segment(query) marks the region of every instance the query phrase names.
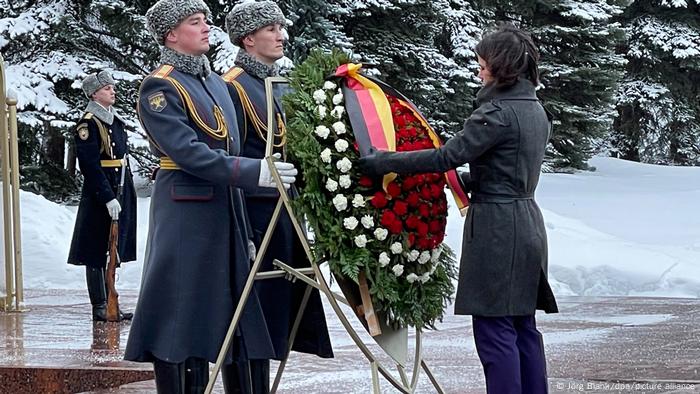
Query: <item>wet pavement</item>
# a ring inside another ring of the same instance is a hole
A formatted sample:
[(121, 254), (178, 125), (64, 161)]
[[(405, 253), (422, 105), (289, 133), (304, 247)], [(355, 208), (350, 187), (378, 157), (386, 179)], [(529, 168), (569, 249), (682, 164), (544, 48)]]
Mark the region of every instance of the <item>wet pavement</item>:
[[(551, 393), (700, 393), (700, 299), (682, 299), (613, 297), (561, 297), (559, 301), (561, 313), (554, 315), (538, 315), (538, 324), (544, 335)], [(154, 393), (155, 389), (150, 365), (122, 361), (130, 323), (93, 323), (90, 318), (90, 307), (85, 292), (61, 290), (26, 290), (25, 295), (26, 305), (31, 311), (22, 313), (0, 313), (0, 393), (84, 392), (97, 393)], [(371, 393), (371, 372), (365, 357), (358, 350), (336, 317), (330, 317), (330, 307), (326, 306), (335, 354), (335, 359), (323, 359), (296, 353), (291, 354), (278, 393)], [(428, 331), (422, 335), (424, 360), (447, 393), (485, 393), (483, 373), (473, 345), (470, 317), (452, 315), (451, 310), (436, 331)], [(135, 292), (119, 291), (122, 309), (132, 310), (136, 300)], [(425, 373), (420, 372), (417, 393), (435, 392)], [(369, 347), (384, 365), (393, 366), (375, 344)], [(381, 380), (382, 393), (397, 393), (386, 380)], [(414, 336), (409, 336), (409, 359), (414, 353)], [(366, 343), (373, 343), (369, 336), (361, 333)], [(220, 382), (215, 392), (223, 392)], [(352, 317), (353, 326), (361, 327)]]

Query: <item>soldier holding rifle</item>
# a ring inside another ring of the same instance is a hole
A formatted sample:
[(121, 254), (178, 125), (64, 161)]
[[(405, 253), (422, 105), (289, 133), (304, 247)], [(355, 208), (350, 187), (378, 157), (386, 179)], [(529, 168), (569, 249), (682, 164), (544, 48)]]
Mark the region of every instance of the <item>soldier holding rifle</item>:
[[(119, 221), (116, 253), (122, 262), (136, 260), (136, 198), (131, 174), (126, 157), (128, 151), (127, 136), (124, 130), (124, 122), (113, 107), (116, 98), (114, 80), (107, 71), (100, 72), (88, 75), (82, 82), (82, 90), (90, 100), (84, 114), (75, 129), (75, 146), (80, 169), (84, 177), (82, 192), (68, 260), (69, 264), (86, 266), (86, 279), (94, 321), (107, 321), (107, 297), (105, 273), (109, 243), (111, 222)], [(115, 320), (131, 319), (132, 314), (117, 312)], [(118, 187), (123, 184), (122, 198), (118, 198)]]

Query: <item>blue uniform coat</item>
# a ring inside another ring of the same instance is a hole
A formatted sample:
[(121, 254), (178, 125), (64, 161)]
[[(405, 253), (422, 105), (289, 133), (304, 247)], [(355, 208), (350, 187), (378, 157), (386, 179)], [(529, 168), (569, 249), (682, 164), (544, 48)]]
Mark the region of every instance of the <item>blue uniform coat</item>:
[[(67, 263), (75, 265), (84, 265), (95, 268), (105, 267), (107, 260), (108, 243), (111, 220), (106, 207), (106, 203), (116, 198), (117, 188), (121, 180), (121, 167), (103, 167), (100, 160), (109, 160), (122, 159), (128, 152), (127, 136), (124, 130), (124, 125), (117, 117), (113, 118), (111, 125), (99, 119), (92, 113), (86, 112), (75, 128), (74, 134), (76, 153), (84, 181)], [(131, 172), (127, 166), (122, 195), (119, 201), (122, 208), (119, 217), (119, 230), (118, 251), (121, 262), (136, 261), (136, 197)]]
[[(243, 149), (242, 153), (244, 157), (263, 158), (265, 154), (267, 129), (256, 130), (254, 125), (257, 121), (267, 125), (267, 104), (264, 84), (263, 80), (248, 73), (236, 66), (224, 75), (230, 94), (235, 106)], [(302, 296), (307, 286), (301, 281), (293, 283), (283, 279), (256, 281), (256, 287), (274, 347), (276, 359), (284, 359), (287, 354), (289, 333), (298, 312)], [(333, 355), (322, 304), (318, 290), (313, 290), (306, 307), (296, 335), (292, 350), (329, 357)], [(293, 267), (309, 267), (310, 265), (287, 212), (283, 209), (261, 267), (260, 271), (269, 271), (275, 268), (272, 263), (273, 259), (277, 259)], [(277, 191), (271, 189), (267, 191), (245, 191), (245, 197), (253, 232), (253, 239), (257, 248), (259, 248), (272, 217), (279, 195)], [(284, 116), (279, 97), (275, 97), (275, 112), (283, 120)], [(275, 144), (280, 145), (283, 137), (276, 138)], [(277, 147), (274, 152), (282, 152), (281, 147)], [(275, 132), (281, 134), (278, 124)]]
[[(256, 191), (260, 168), (260, 160), (238, 157), (240, 146), (235, 112), (224, 81), (218, 75), (212, 74), (205, 78), (183, 72), (165, 64), (146, 78), (141, 85), (138, 106), (139, 117), (150, 139), (153, 153), (161, 159), (161, 168), (157, 174), (151, 201), (149, 232), (142, 287), (131, 329), (125, 356), (126, 360), (151, 361), (155, 358), (178, 364), (191, 356), (215, 361), (250, 269), (247, 245), (248, 235), (242, 190)], [(274, 353), (258, 301), (253, 291), (244, 313), (233, 348), (238, 349), (237, 358), (270, 358)], [(226, 361), (231, 362), (234, 355), (230, 351)], [(224, 130), (228, 132), (228, 137), (222, 137)]]

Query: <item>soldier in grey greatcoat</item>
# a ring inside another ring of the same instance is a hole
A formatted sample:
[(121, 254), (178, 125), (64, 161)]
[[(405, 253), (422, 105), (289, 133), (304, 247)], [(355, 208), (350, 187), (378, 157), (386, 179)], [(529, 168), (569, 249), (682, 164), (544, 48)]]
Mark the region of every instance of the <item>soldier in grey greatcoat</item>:
[(360, 166), (370, 174), (429, 172), (447, 171), (469, 162), (470, 171), (471, 203), (465, 223), (459, 282), (455, 305), (455, 314), (472, 315), (476, 348), (484, 368), (488, 393), (547, 393), (546, 363), (541, 335), (535, 325), (535, 309), (541, 309), (548, 313), (557, 312), (556, 302), (547, 280), (547, 241), (543, 218), (534, 197), (550, 131), (548, 115), (536, 96), (535, 89), (539, 82), (538, 51), (529, 35), (511, 26), (505, 26), (497, 31), (484, 37), (476, 47), (484, 87), (477, 94), (478, 107), (466, 121), (463, 130), (439, 149), (403, 153), (377, 152), (360, 159)]
[[(142, 286), (125, 354), (126, 360), (153, 362), (158, 393), (201, 393), (207, 384), (208, 362), (215, 362), (250, 268), (251, 251), (248, 246), (250, 236), (242, 192), (276, 187), (267, 162), (239, 156), (240, 142), (235, 111), (224, 81), (210, 70), (209, 62), (205, 55), (209, 48), (209, 9), (202, 0), (159, 0), (146, 13), (147, 27), (161, 48), (161, 65), (143, 80), (140, 90), (138, 104), (139, 118), (150, 139), (152, 152), (160, 159), (160, 168), (156, 175), (151, 204), (148, 240)], [(271, 358), (274, 353), (258, 300), (253, 295), (246, 305), (233, 346), (226, 358), (226, 364), (234, 361), (234, 352), (257, 358)], [(289, 163), (275, 162), (286, 188), (295, 181), (296, 169)]]
[[(87, 287), (92, 307), (92, 317), (94, 321), (106, 321), (107, 295), (105, 272), (109, 247), (109, 233), (112, 220), (119, 220), (119, 234), (117, 242), (119, 262), (127, 262), (136, 260), (136, 197), (127, 156), (129, 149), (123, 120), (112, 105), (116, 102), (115, 81), (106, 70), (87, 75), (82, 82), (82, 90), (90, 100), (81, 119), (76, 126), (74, 138), (77, 157), (84, 180), (77, 216), (68, 258), (68, 264), (85, 266)], [(127, 320), (133, 317), (131, 313), (120, 312), (118, 316), (119, 320)], [(122, 171), (125, 171), (121, 197), (116, 194), (122, 178)]]
[[(285, 137), (285, 115), (278, 92), (273, 92), (275, 124), (268, 126), (268, 108), (265, 87), (265, 78), (279, 75), (279, 67), (274, 63), (285, 55), (283, 51), (285, 18), (279, 7), (273, 1), (251, 1), (237, 4), (227, 16), (226, 27), (232, 43), (240, 47), (233, 67), (223, 75), (235, 107), (242, 148), (242, 156), (263, 159), (266, 150), (268, 127), (274, 127), (273, 152), (282, 154)], [(260, 301), (275, 352), (273, 359), (286, 359), (289, 347), (288, 339), (307, 285), (300, 281), (294, 283), (280, 278), (256, 282), (255, 289)], [(329, 357), (333, 355), (322, 304), (318, 290), (313, 290), (309, 298), (296, 334), (292, 350)], [(280, 215), (261, 266), (261, 272), (274, 269), (272, 262), (276, 259), (294, 267), (309, 267), (310, 265), (287, 212), (283, 210)], [(237, 389), (244, 393), (269, 393), (269, 359), (243, 359), (223, 370), (224, 385), (233, 390)], [(260, 192), (244, 192), (255, 244), (259, 248), (280, 196), (276, 189)]]

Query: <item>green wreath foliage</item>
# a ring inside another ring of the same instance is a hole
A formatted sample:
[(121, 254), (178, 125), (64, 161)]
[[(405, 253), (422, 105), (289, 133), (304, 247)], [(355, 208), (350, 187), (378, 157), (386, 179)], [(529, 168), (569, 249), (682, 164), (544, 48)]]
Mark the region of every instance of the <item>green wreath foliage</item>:
[[(358, 184), (362, 175), (354, 165), (348, 169), (346, 159), (353, 165), (359, 158), (359, 152), (353, 146), (355, 142), (347, 113), (333, 114), (331, 108), (343, 107), (332, 102), (340, 92), (338, 79), (332, 77), (337, 67), (351, 61), (346, 55), (338, 50), (327, 54), (316, 50), (302, 63), (296, 66), (290, 75), (291, 93), (284, 96), (283, 101), (287, 117), (287, 157), (300, 169), (301, 179), (297, 183), (300, 195), (293, 201), (295, 212), (304, 216), (314, 235), (312, 251), (317, 262), (327, 261), (333, 274), (357, 282), (360, 272), (364, 272), (367, 278), (375, 310), (393, 327), (435, 328), (436, 321), (441, 320), (454, 292), (457, 269), (454, 252), (444, 243), (433, 250), (430, 261), (419, 267), (407, 260), (405, 252), (410, 249), (406, 234), (391, 234), (381, 241), (374, 234), (380, 220), (378, 210), (367, 202), (375, 190)], [(408, 281), (407, 275), (399, 274), (391, 268), (400, 265), (410, 271), (412, 263), (430, 279)], [(341, 153), (335, 146), (337, 140), (346, 140), (350, 146)], [(336, 181), (343, 175), (349, 176), (350, 186), (344, 187)], [(399, 243), (404, 252), (397, 254), (391, 253), (391, 245)], [(314, 96), (321, 90), (328, 95), (320, 104)], [(346, 131), (339, 134), (333, 126), (342, 121)], [(336, 183), (335, 191), (329, 190), (329, 179)], [(319, 105), (326, 107), (325, 117), (320, 115)], [(357, 223), (345, 221), (350, 217), (357, 218)], [(329, 134), (323, 139), (317, 131), (320, 126), (321, 135)], [(374, 226), (368, 226), (370, 218)], [(385, 252), (385, 260), (379, 258)], [(386, 256), (392, 261), (387, 263)]]

